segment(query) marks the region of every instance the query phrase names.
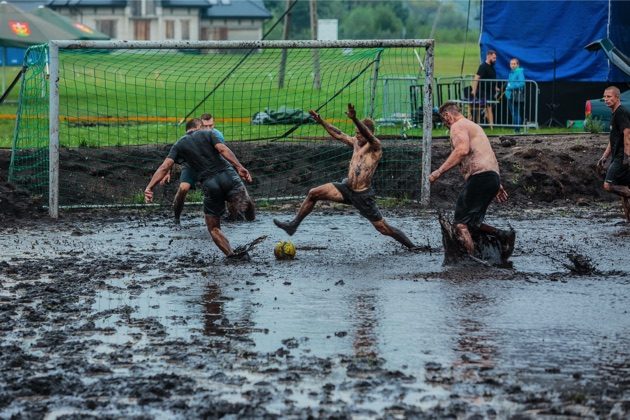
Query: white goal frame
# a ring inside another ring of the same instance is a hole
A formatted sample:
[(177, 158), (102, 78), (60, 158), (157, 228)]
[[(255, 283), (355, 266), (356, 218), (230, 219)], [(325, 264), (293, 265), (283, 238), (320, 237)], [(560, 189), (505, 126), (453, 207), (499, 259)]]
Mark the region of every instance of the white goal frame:
[(434, 39), (392, 39), (390, 40), (349, 40), (327, 41), (302, 40), (284, 41), (75, 41), (53, 40), (48, 43), (49, 53), (49, 138), (49, 215), (53, 218), (58, 218), (59, 212), (59, 57), (59, 49), (106, 49), (110, 50), (125, 49), (232, 49), (253, 50), (265, 48), (290, 49), (355, 48), (424, 48), (426, 52), (423, 60), (418, 57), (419, 74), (424, 72), (423, 99), (423, 125), (420, 204), (425, 207), (429, 206), (430, 188), (429, 178), (431, 163), (434, 62)]

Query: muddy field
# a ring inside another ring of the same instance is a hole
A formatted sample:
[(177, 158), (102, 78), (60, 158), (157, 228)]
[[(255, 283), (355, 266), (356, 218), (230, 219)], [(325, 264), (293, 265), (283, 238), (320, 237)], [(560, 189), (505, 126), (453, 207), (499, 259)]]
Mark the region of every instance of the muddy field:
[[(288, 218), (290, 213), (262, 213), (256, 222), (228, 224), (224, 229), (236, 246), (263, 234), (269, 237), (252, 252), (252, 262), (227, 264), (209, 240), (197, 208), (186, 208), (182, 229), (173, 229), (168, 212), (93, 213), (67, 214), (61, 222), (21, 221), (2, 227), (0, 269), (0, 417), (57, 418), (114, 417), (161, 418), (238, 417), (421, 417), (446, 418), (538, 416), (627, 418), (630, 414), (630, 263), (630, 231), (614, 211), (589, 208), (519, 212), (494, 209), (490, 222), (513, 225), (518, 235), (512, 270), (491, 269), (481, 266), (443, 267), (440, 231), (435, 214), (385, 210), (390, 223), (406, 230), (415, 242), (432, 247), (432, 252), (411, 253), (374, 231), (367, 222), (351, 211), (321, 210), (308, 219), (292, 239), (299, 249), (295, 261), (275, 261), (272, 245), (287, 237), (270, 223), (273, 217)], [(593, 273), (579, 275), (568, 256), (578, 253), (592, 262)]]
[[(386, 207), (382, 211), (391, 224), (404, 230), (418, 245), (427, 245), (432, 251), (412, 253), (374, 231), (370, 224), (346, 206), (320, 206), (291, 239), (298, 247), (295, 261), (278, 261), (272, 256), (275, 242), (288, 239), (271, 221), (292, 217), (294, 205), (261, 211), (256, 222), (225, 224), (225, 231), (235, 246), (267, 234), (248, 263), (227, 263), (208, 238), (198, 206), (186, 207), (180, 230), (172, 226), (170, 209), (62, 212), (60, 221), (51, 221), (39, 210), (39, 200), (6, 183), (7, 152), (0, 156), (0, 418), (208, 418), (224, 417), (484, 418), (528, 417), (567, 418), (588, 417), (629, 418), (630, 407), (630, 226), (622, 221), (618, 199), (601, 191), (601, 180), (593, 168), (607, 141), (605, 136), (492, 138), (501, 165), (503, 181), (511, 196), (508, 206), (491, 206), (489, 221), (503, 227), (509, 223), (518, 233), (512, 269), (489, 268), (478, 264), (445, 268), (437, 211), (450, 208), (462, 181), (454, 170), (432, 189), (432, 209)], [(435, 168), (448, 156), (448, 142), (438, 139), (433, 150)], [(123, 174), (127, 182), (147, 183), (145, 168)], [(94, 175), (77, 169), (75, 182), (90, 184)], [(92, 150), (73, 150), (79, 163)]]

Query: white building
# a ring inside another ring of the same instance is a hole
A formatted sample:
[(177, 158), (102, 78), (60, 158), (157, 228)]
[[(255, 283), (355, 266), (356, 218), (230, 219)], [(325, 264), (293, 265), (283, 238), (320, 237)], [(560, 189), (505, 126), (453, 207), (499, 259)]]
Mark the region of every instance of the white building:
[(263, 22), (273, 16), (265, 7), (262, 0), (48, 0), (46, 6), (76, 21), (94, 28), (108, 35), (114, 40), (259, 40), (263, 37)]

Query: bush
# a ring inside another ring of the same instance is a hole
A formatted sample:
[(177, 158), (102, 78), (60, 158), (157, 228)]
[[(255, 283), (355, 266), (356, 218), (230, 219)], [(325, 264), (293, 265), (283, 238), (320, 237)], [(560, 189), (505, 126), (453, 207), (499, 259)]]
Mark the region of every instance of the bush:
[(585, 131), (595, 134), (602, 132), (605, 129), (604, 124), (601, 120), (597, 118), (593, 118), (589, 115), (585, 120), (584, 125)]

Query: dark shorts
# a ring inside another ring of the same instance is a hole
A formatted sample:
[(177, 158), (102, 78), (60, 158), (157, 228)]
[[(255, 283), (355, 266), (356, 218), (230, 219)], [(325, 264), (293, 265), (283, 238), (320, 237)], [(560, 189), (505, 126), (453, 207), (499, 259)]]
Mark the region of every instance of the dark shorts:
[(247, 197), (247, 191), (245, 186), (236, 171), (230, 168), (222, 171), (208, 178), (202, 182), (202, 186), (204, 194), (204, 213), (211, 216), (221, 217), (225, 211), (225, 202), (239, 198), (239, 196)]
[(193, 189), (194, 189), (197, 182), (198, 176), (196, 172), (194, 170), (187, 166), (183, 166), (180, 175), (180, 183), (183, 182), (190, 184)]
[(630, 186), (630, 169), (626, 166), (623, 165), (623, 161), (620, 157), (612, 160), (605, 177), (605, 182), (614, 185)]
[(500, 184), (500, 177), (495, 171), (486, 171), (469, 177), (459, 195), (456, 204), (453, 223), (458, 224), (465, 224), (470, 227), (474, 228), (478, 228), (484, 220), (487, 208), (498, 192)]
[(341, 182), (334, 182), (333, 184), (339, 191), (342, 195), (344, 199), (343, 203), (353, 205), (360, 213), (365, 218), (373, 222), (378, 221), (383, 219), (382, 215), (376, 204), (375, 194), (372, 188), (359, 192), (354, 191), (347, 185), (347, 179), (345, 179)]

